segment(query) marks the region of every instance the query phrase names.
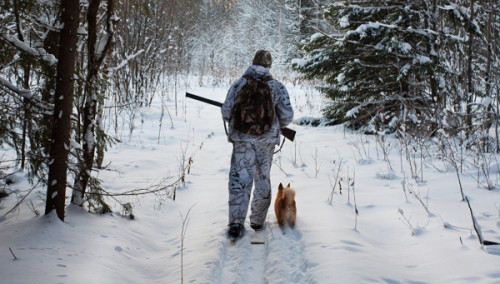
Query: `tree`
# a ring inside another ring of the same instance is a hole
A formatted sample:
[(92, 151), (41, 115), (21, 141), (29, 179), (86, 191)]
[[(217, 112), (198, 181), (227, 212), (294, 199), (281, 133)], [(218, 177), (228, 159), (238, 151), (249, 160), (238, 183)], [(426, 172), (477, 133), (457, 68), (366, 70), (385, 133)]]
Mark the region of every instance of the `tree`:
[(422, 14), (422, 7), (417, 4), (409, 4), (405, 1), (371, 1), (354, 4), (340, 3), (330, 5), (325, 16), (337, 30), (343, 32), (338, 35), (315, 34), (310, 42), (303, 46), (309, 57), (300, 64), (296, 63), (295, 67), (309, 78), (325, 78), (327, 85), (321, 89), (332, 102), (325, 112), (327, 117), (343, 122), (348, 121), (353, 128), (370, 125), (371, 131), (377, 131), (389, 127), (394, 130), (395, 122), (408, 120), (427, 111), (427, 106), (432, 103), (431, 98), (422, 84), (425, 80), (424, 76), (433, 68), (426, 44), (430, 33), (423, 30), (421, 26)]
[[(8, 0), (0, 3), (0, 48), (4, 51), (0, 56), (0, 101), (3, 106), (0, 111), (0, 142), (10, 145), (17, 153), (16, 166), (25, 166), (33, 182), (41, 181), (50, 192), (46, 206), (47, 212), (56, 208), (54, 196), (63, 196), (61, 186), (62, 172), (73, 185), (72, 202), (81, 206), (88, 200), (90, 210), (99, 211), (93, 198), (101, 199), (99, 181), (93, 174), (100, 167), (106, 146), (117, 140), (105, 132), (104, 120), (113, 123), (118, 133), (119, 124), (105, 116), (130, 110), (128, 121), (133, 121), (135, 113), (139, 107), (148, 106), (161, 85), (175, 77), (176, 84), (180, 74), (189, 70), (189, 55), (185, 47), (187, 38), (197, 18), (199, 1), (111, 1), (93, 0), (80, 3), (84, 22), (78, 30), (77, 48), (71, 48), (76, 54), (74, 76), (65, 76), (74, 79), (72, 99), (61, 95), (66, 88), (59, 80), (67, 65), (57, 66), (59, 57), (67, 63), (68, 56), (60, 53), (58, 46), (63, 40), (60, 33), (62, 6), (58, 1)], [(68, 114), (70, 109), (74, 113), (69, 121), (64, 117), (58, 117), (55, 113)], [(65, 164), (67, 170), (56, 171), (64, 157), (68, 160)], [(68, 121), (70, 122), (68, 140), (64, 136)], [(64, 208), (64, 200), (57, 199), (57, 207)], [(59, 112), (68, 106), (68, 101), (73, 101), (72, 108)], [(89, 187), (92, 191), (89, 199), (84, 199)], [(59, 151), (62, 146), (70, 152), (66, 153)], [(64, 216), (60, 210), (57, 215)], [(54, 163), (56, 156), (58, 163)]]
[(77, 32), (79, 24), (79, 1), (67, 0), (61, 0), (61, 22), (63, 26), (61, 30), (60, 37), (59, 56), (57, 66), (57, 76), (54, 105), (53, 121), (52, 142), (50, 153), (50, 162), (49, 166), (47, 196), (45, 213), (47, 214), (55, 209), (59, 219), (64, 220), (68, 162), (68, 155), (70, 147), (71, 118), (73, 106), (74, 78), (76, 53), (76, 45), (78, 40), (78, 36)]
[(100, 121), (98, 114), (98, 106), (102, 105), (104, 100), (103, 96), (98, 96), (102, 89), (99, 78), (99, 74), (101, 67), (107, 56), (111, 48), (115, 22), (114, 17), (114, 0), (107, 0), (105, 21), (104, 22), (105, 32), (99, 33), (98, 13), (101, 2), (100, 0), (90, 0), (87, 12), (87, 59), (86, 72), (83, 89), (83, 105), (82, 110), (79, 114), (81, 118), (82, 124), (81, 130), (78, 134), (78, 141), (82, 144), (82, 149), (76, 153), (77, 159), (77, 172), (75, 178), (71, 203), (83, 207), (84, 197), (94, 166), (97, 143), (96, 127), (99, 127)]
[(318, 0), (300, 0), (298, 4), (299, 16), (299, 28), (300, 36), (301, 40), (305, 39), (309, 39), (310, 36), (321, 30), (325, 30), (325, 26), (326, 22), (322, 20), (322, 5), (330, 1)]
[(214, 1), (206, 0), (201, 7), (200, 18), (188, 40), (189, 53), (192, 60), (192, 68), (199, 74), (211, 73), (214, 79), (214, 84), (218, 84), (226, 76), (240, 76), (242, 71), (248, 66), (254, 53), (260, 49), (268, 49), (273, 55), (273, 73), (279, 77), (280, 71), (287, 70), (289, 61), (297, 55), (296, 44), (299, 38), (299, 10), (296, 1), (282, 0), (266, 1), (262, 0), (242, 1)]
[[(0, 141), (11, 145), (17, 153), (16, 165), (27, 172), (32, 182), (36, 178), (46, 181), (46, 163), (50, 146), (47, 142), (50, 138), (49, 129), (52, 125), (49, 118), (52, 111), (52, 101), (54, 89), (56, 58), (57, 53), (52, 47), (58, 39), (58, 33), (55, 28), (50, 30), (59, 8), (54, 3), (47, 1), (36, 1), (14, 0), (12, 1), (4, 1), (0, 6), (0, 47), (3, 52), (0, 56), (0, 98), (4, 107), (0, 115)], [(33, 22), (29, 19), (38, 19)], [(17, 129), (22, 131), (13, 131)]]
[(340, 122), (346, 122), (354, 128), (364, 127), (372, 131), (388, 130), (392, 131), (403, 125), (418, 132), (424, 130), (431, 132), (441, 128), (456, 133), (461, 125), (467, 125), (463, 130), (474, 131), (470, 126), (482, 124), (485, 119), (484, 86), (481, 82), (486, 69), (486, 49), (480, 44), (485, 42), (482, 29), (488, 25), (481, 23), (486, 14), (481, 8), (488, 4), (475, 1), (449, 1), (433, 0), (411, 1), (338, 1), (328, 6), (324, 16), (335, 30), (329, 33), (319, 32), (301, 46), (307, 55), (301, 60), (295, 61), (295, 67), (309, 79), (324, 79), (326, 84), (320, 88), (332, 102), (325, 110), (325, 115)]

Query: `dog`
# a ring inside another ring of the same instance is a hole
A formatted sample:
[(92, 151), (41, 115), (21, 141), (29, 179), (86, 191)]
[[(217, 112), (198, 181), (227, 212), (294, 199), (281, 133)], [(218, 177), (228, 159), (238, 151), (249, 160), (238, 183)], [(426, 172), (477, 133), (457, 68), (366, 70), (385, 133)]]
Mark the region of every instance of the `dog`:
[(279, 225), (282, 230), (287, 226), (293, 229), (295, 227), (296, 219), (296, 211), (297, 213), (295, 198), (295, 192), (290, 186), (290, 184), (287, 185), (287, 187), (283, 187), (282, 183), (280, 183), (278, 188), (278, 192), (276, 198), (274, 206), (275, 210), (275, 214)]

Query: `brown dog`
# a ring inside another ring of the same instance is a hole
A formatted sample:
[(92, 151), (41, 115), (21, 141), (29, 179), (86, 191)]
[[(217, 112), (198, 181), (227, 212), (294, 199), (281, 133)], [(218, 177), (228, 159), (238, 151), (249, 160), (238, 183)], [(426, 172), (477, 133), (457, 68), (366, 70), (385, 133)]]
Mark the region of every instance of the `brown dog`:
[(296, 218), (296, 212), (295, 191), (290, 187), (289, 183), (285, 189), (281, 183), (279, 185), (274, 207), (275, 207), (275, 214), (279, 224), (280, 228), (284, 229), (288, 225), (292, 230), (295, 226)]

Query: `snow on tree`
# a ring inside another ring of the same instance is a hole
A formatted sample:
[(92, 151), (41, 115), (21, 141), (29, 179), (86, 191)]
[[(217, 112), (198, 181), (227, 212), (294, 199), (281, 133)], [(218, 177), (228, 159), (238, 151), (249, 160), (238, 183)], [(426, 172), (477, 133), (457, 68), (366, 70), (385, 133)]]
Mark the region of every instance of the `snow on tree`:
[(431, 132), (444, 126), (442, 118), (447, 113), (459, 113), (464, 116), (471, 117), (471, 109), (464, 110), (456, 107), (465, 102), (471, 105), (479, 99), (476, 95), (463, 96), (465, 86), (470, 85), (465, 80), (467, 72), (474, 80), (480, 78), (481, 72), (473, 73), (474, 66), (467, 71), (463, 69), (464, 58), (480, 57), (474, 53), (467, 57), (464, 51), (471, 38), (481, 36), (481, 30), (469, 8), (458, 3), (445, 5), (439, 1), (338, 1), (325, 7), (325, 18), (335, 30), (328, 32), (318, 32), (301, 46), (307, 55), (303, 58), (294, 62), (295, 68), (303, 73), (306, 78), (325, 80), (320, 88), (332, 102), (325, 110), (325, 115), (340, 122), (348, 122), (353, 128), (366, 127), (371, 132), (384, 130), (393, 131), (400, 125)]
[(309, 54), (305, 63), (295, 66), (309, 78), (323, 77), (327, 84), (320, 89), (333, 101), (325, 113), (327, 117), (343, 121), (349, 121), (350, 125), (356, 128), (369, 124), (374, 132), (387, 127), (395, 127), (394, 122), (407, 120), (413, 112), (420, 114), (428, 110), (427, 106), (433, 102), (424, 86), (425, 78), (433, 67), (432, 61), (427, 46), (429, 31), (424, 30), (421, 24), (423, 20), (419, 11), (421, 7), (400, 2), (385, 6), (385, 1), (370, 1), (353, 5), (341, 3), (330, 5), (325, 15), (342, 34), (337, 35), (315, 34), (304, 48)]
[(265, 1), (261, 0), (243, 1), (230, 1), (230, 5), (223, 1), (212, 1), (206, 0), (201, 7), (199, 20), (189, 40), (190, 53), (194, 72), (201, 75), (208, 73), (216, 78), (215, 83), (227, 75), (234, 76), (239, 76), (244, 68), (248, 66), (254, 53), (260, 49), (267, 49), (273, 54), (273, 68), (275, 73), (287, 69), (287, 64), (291, 58), (297, 55), (296, 43), (299, 35), (298, 7), (295, 1), (281, 0)]

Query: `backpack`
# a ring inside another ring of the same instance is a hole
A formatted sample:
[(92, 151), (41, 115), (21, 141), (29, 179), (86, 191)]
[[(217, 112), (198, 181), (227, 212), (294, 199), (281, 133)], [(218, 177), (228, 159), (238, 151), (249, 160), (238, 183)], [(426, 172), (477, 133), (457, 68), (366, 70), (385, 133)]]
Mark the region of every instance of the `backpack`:
[(253, 135), (259, 135), (267, 133), (270, 130), (275, 118), (275, 110), (272, 98), (271, 90), (268, 84), (269, 81), (273, 79), (270, 75), (261, 80), (245, 75), (246, 83), (238, 93), (236, 97), (235, 102), (231, 110), (231, 120), (234, 121), (233, 128), (242, 133)]

